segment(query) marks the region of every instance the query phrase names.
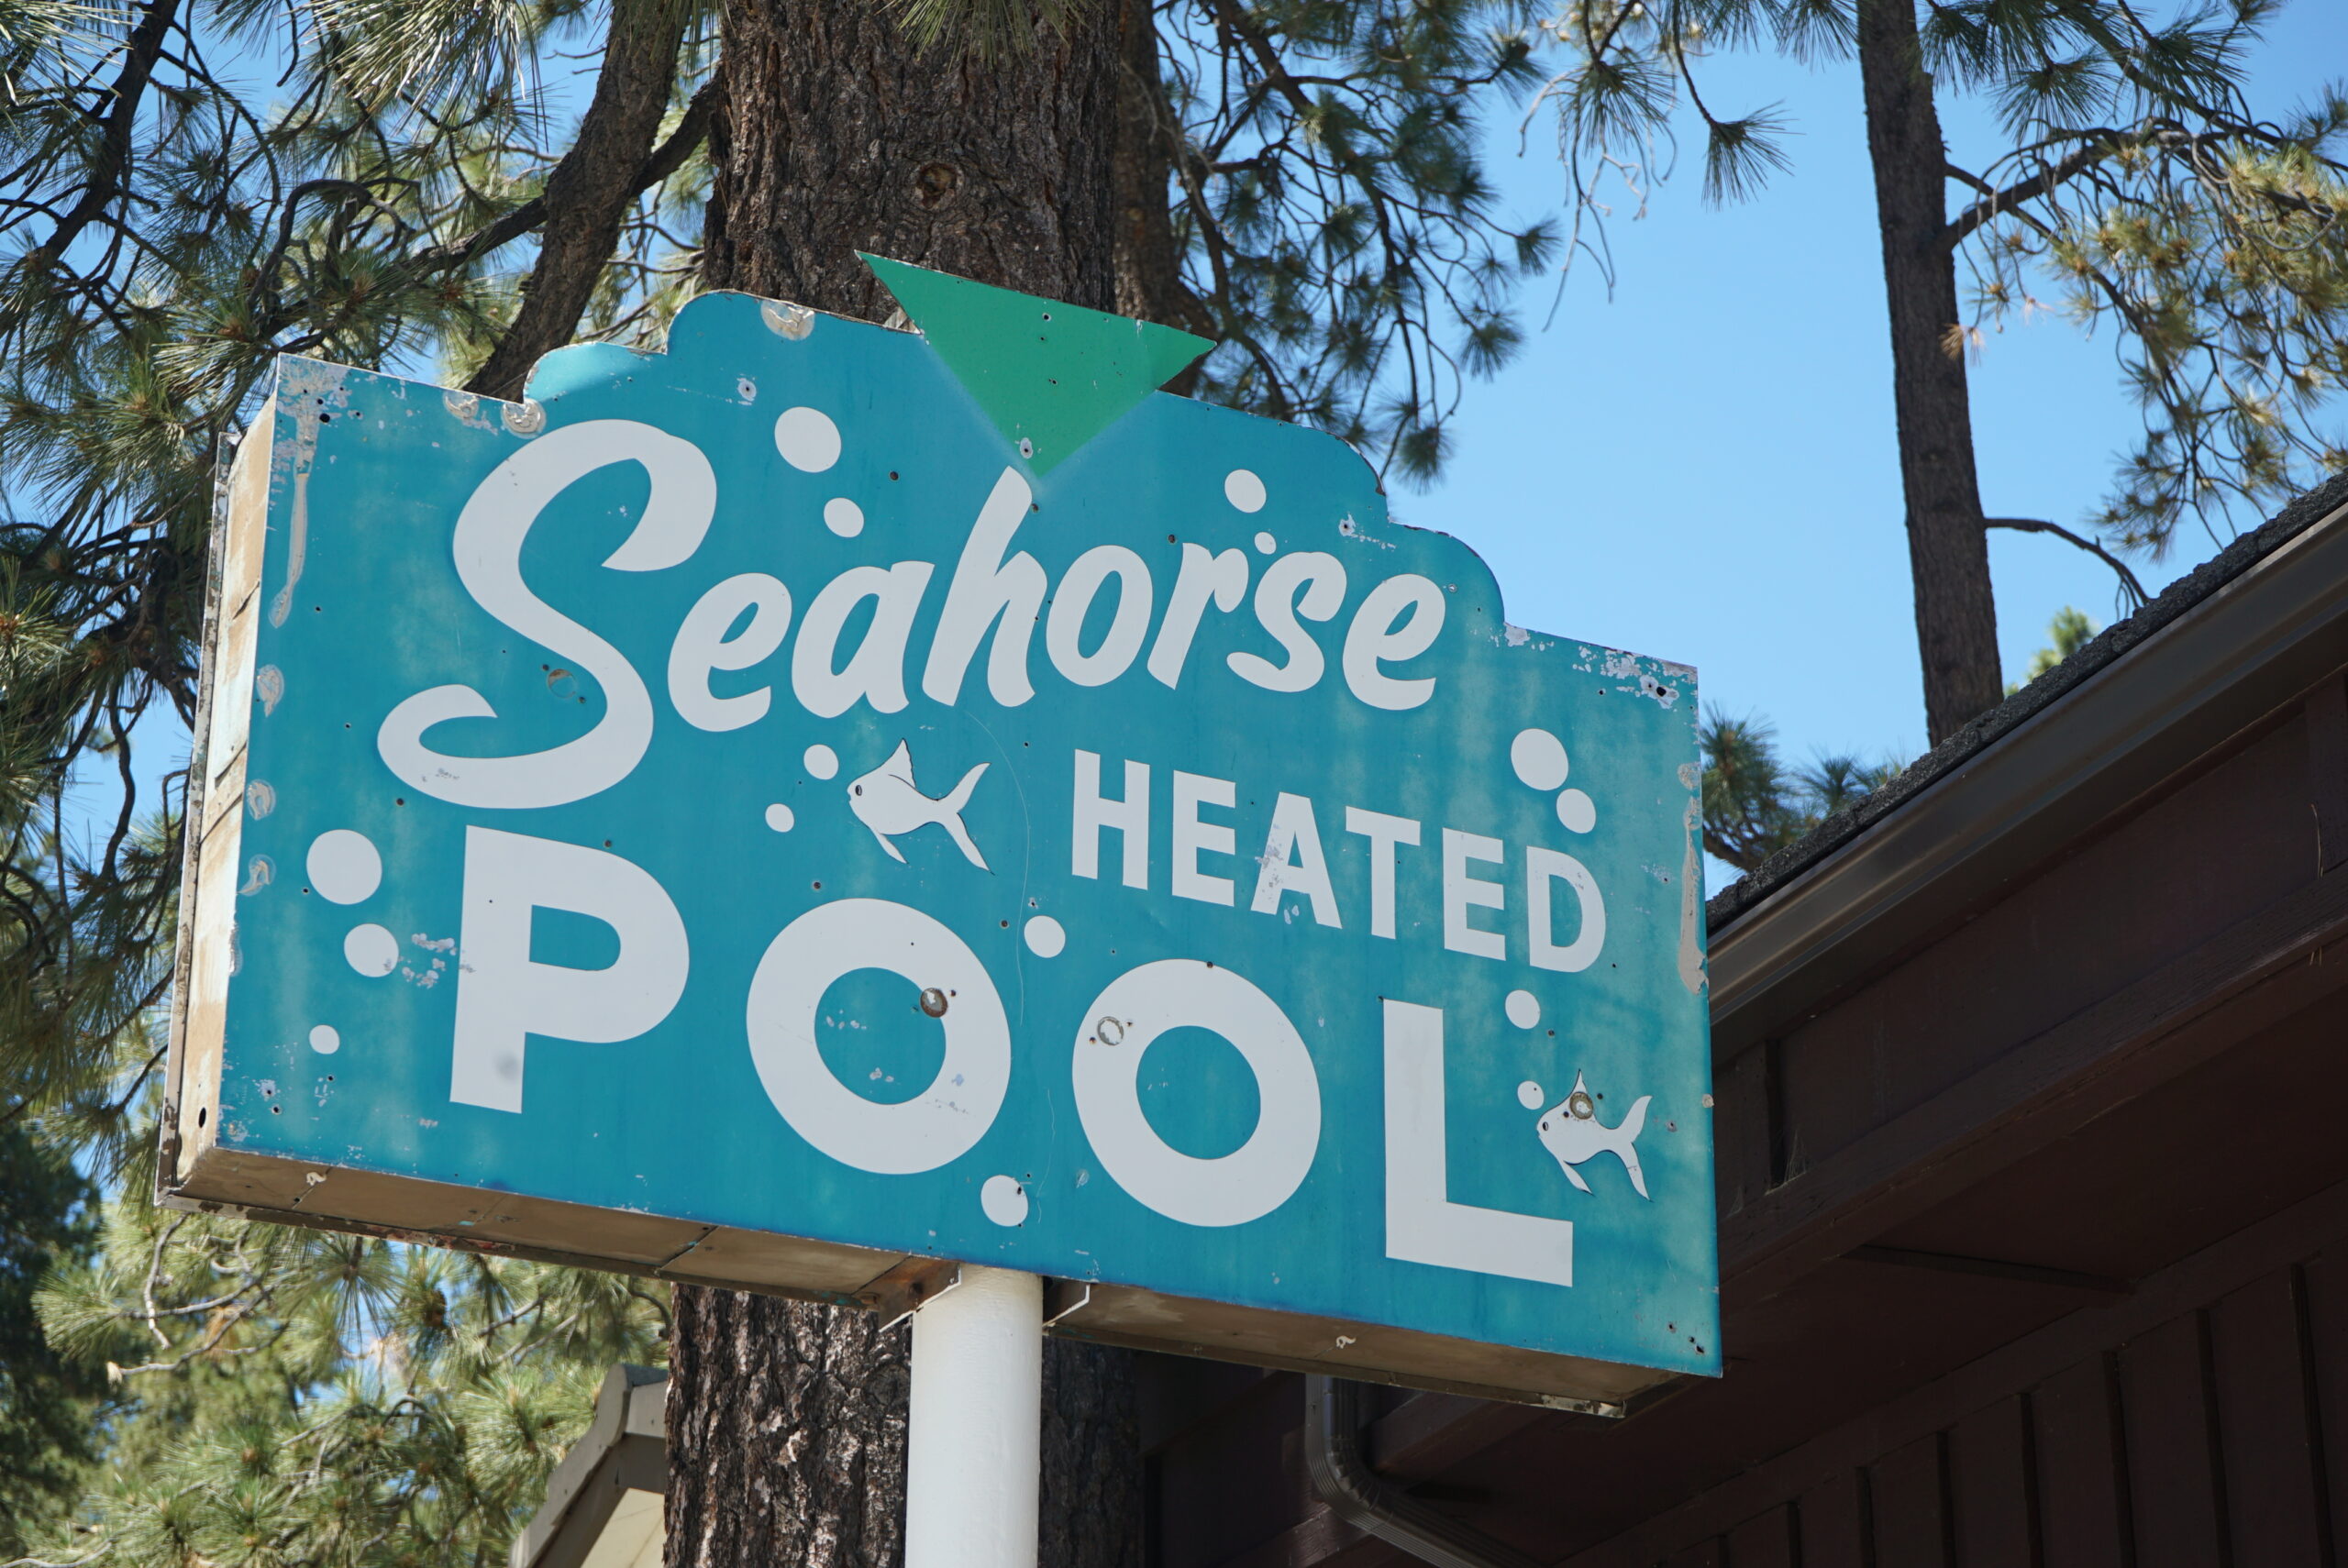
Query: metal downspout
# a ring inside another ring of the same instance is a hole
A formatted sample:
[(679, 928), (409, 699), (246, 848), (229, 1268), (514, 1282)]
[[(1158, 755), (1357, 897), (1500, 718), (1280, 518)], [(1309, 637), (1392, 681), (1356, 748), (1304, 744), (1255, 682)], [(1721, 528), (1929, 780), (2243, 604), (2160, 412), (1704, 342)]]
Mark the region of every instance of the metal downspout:
[(1305, 1459), (1313, 1487), (1334, 1513), (1349, 1524), (1439, 1568), (1543, 1568), (1533, 1559), (1415, 1500), (1369, 1468), (1361, 1448), (1363, 1386), (1324, 1375), (1306, 1376)]

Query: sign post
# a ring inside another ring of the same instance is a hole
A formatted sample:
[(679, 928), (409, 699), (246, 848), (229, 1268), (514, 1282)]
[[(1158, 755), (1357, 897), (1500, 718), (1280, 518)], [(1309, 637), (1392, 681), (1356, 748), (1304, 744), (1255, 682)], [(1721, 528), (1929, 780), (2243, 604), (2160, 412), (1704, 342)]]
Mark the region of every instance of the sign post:
[(1511, 624), (1490, 572), (1458, 541), (1390, 523), (1375, 476), (1342, 441), (1155, 391), (1207, 347), (1183, 334), (875, 259), (919, 331), (895, 331), (731, 293), (694, 299), (658, 355), (590, 345), (548, 356), (517, 404), (290, 358), (238, 458), (217, 569), (161, 1182), (165, 1202), (918, 1315), (914, 1561), (969, 1563), (1032, 1529), (1033, 1397), (1037, 1331), (1608, 1414), (1671, 1379), (1720, 1371), (1693, 671)]
[(1034, 1568), (1037, 1554), (1044, 1283), (1035, 1275), (965, 1264), (957, 1282), (914, 1315), (907, 1463), (905, 1557), (907, 1568)]

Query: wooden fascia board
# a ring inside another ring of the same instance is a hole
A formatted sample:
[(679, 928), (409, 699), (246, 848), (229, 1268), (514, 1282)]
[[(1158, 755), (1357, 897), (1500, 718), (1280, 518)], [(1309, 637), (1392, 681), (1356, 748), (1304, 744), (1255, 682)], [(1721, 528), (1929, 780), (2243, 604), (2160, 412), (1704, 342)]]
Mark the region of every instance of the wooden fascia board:
[(1721, 1253), (1724, 1303), (1772, 1295), (1799, 1276), (2026, 1157), (2096, 1118), (2213, 1057), (2259, 1027), (2282, 1020), (2348, 984), (2348, 965), (2309, 963), (2309, 957), (2348, 940), (2348, 877), (2318, 879), (2089, 1008), (2017, 1044), (1963, 1079), (1755, 1199), (1722, 1222)]

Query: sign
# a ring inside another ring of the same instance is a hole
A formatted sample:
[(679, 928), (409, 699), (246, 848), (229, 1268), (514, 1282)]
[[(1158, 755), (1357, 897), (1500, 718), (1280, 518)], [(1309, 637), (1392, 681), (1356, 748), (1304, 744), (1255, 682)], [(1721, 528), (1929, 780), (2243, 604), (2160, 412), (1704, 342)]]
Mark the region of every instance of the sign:
[(887, 1308), (914, 1301), (953, 1259), (1049, 1275), (1062, 1332), (1434, 1386), (1611, 1408), (1664, 1376), (1719, 1371), (1693, 672), (1510, 624), (1490, 573), (1456, 540), (1390, 524), (1373, 473), (1338, 439), (1154, 391), (1206, 347), (1186, 335), (876, 260), (921, 332), (892, 330), (735, 294), (695, 299), (658, 356), (593, 345), (549, 355), (517, 405), (293, 358), (238, 459), (222, 563), (168, 1185), (172, 1200)]

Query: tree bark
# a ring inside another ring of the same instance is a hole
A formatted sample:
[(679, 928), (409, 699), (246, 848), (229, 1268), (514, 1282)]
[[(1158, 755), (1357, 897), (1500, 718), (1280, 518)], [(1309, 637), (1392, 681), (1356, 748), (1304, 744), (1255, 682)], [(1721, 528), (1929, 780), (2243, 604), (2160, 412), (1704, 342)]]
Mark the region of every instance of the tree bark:
[[(1118, 138), (1122, 61), (1118, 5), (1087, 6), (1064, 39), (1040, 30), (1032, 50), (985, 66), (918, 51), (876, 0), (726, 0), (721, 41), (728, 90), (712, 127), (713, 190), (705, 232), (703, 282), (869, 320), (888, 315), (891, 299), (854, 253), (858, 249), (1102, 310), (1157, 296), (1119, 289), (1119, 260), (1147, 249), (1120, 242)], [(678, 1286), (670, 1350), (667, 1568), (892, 1568), (902, 1561), (908, 1331), (881, 1331), (871, 1314)], [(1039, 1562), (1050, 1568), (1139, 1568), (1142, 1486), (1131, 1354), (1055, 1339), (1046, 1343)]]
[(517, 399), (537, 358), (570, 342), (618, 242), (621, 226), (642, 185), (640, 179), (670, 101), (688, 9), (671, 0), (616, 0), (612, 7), (604, 63), (576, 139), (548, 180), (543, 199), (546, 215), (537, 261), (525, 285), (516, 318), (467, 389), (493, 397)]
[[(1121, 315), (1179, 327), (1204, 337), (1215, 337), (1216, 320), (1181, 279), (1182, 252), (1174, 230), (1168, 195), (1174, 160), (1182, 150), (1180, 124), (1163, 86), (1152, 0), (1117, 0), (1116, 131), (1113, 171), (1116, 312)], [(1193, 365), (1174, 386), (1184, 392), (1199, 369)]]
[(1117, 57), (1114, 6), (1087, 6), (1064, 39), (1039, 28), (1033, 47), (988, 64), (916, 50), (896, 21), (875, 0), (728, 0), (721, 36), (729, 96), (713, 128), (714, 181), (705, 235), (705, 282), (874, 320), (890, 312), (889, 296), (856, 256), (858, 249), (1105, 311), (1116, 305), (1112, 213)]
[(1945, 211), (1945, 153), (1930, 77), (1923, 68), (1913, 0), (1859, 0), (1858, 49), (1888, 293), (1899, 446), (1929, 737), (1934, 745), (2003, 697), (1987, 541), (1977, 480), (1955, 286), (1955, 259)]

